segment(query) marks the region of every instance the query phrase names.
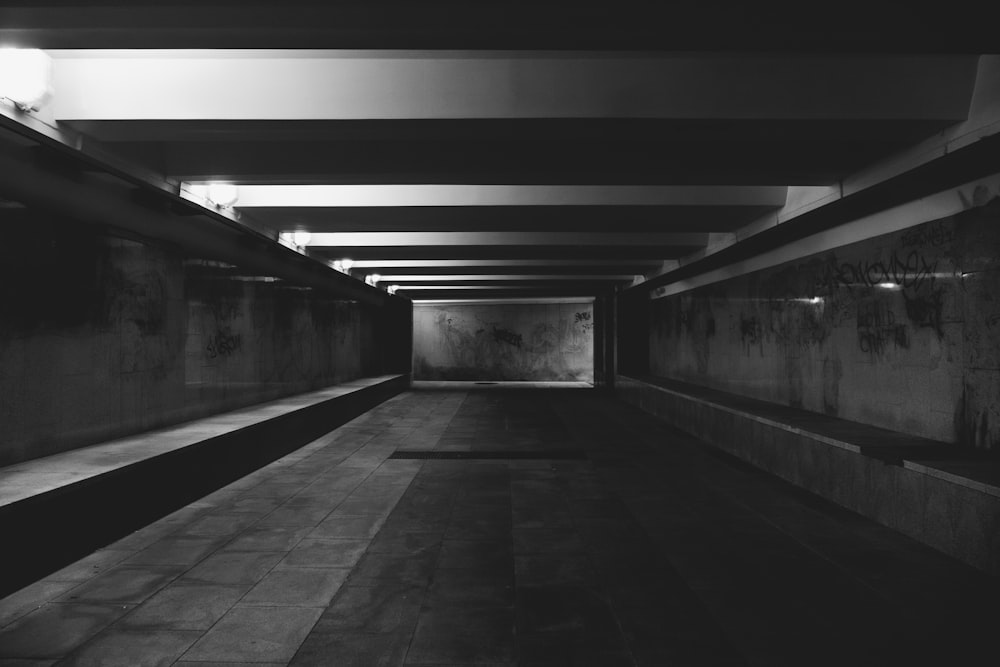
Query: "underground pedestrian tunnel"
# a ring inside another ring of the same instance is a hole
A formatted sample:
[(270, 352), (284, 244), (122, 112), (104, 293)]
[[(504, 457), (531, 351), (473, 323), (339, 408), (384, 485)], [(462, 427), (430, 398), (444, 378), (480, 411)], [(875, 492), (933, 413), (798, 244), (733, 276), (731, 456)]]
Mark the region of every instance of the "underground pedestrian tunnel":
[(950, 33), (928, 13), (793, 17), (746, 6), (724, 14), (685, 4), (664, 15), (632, 3), (365, 3), (282, 3), (33, 3), (0, 7), (0, 106), (0, 665), (47, 665), (857, 665), (990, 664), (996, 657), (1000, 560), (1000, 57), (985, 24)]

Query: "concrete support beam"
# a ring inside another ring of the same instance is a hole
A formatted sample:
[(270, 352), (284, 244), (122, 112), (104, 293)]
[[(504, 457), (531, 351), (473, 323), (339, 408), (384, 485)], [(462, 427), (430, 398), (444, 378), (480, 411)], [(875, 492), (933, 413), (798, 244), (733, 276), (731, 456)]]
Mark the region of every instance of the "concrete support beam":
[(60, 120), (191, 119), (528, 118), (901, 118), (965, 118), (976, 65), (971, 57), (899, 56), (790, 58), (770, 56), (720, 55), (709, 59), (699, 55), (543, 54), (533, 52), (422, 52), (254, 50), (205, 51), (54, 51), (55, 117)]
[(293, 208), (306, 207), (418, 207), (585, 206), (781, 206), (786, 203), (786, 186), (674, 186), (594, 185), (404, 185), (241, 185), (238, 208), (279, 207)]
[(440, 246), (596, 246), (609, 247), (632, 246), (698, 246), (704, 243), (707, 235), (698, 233), (622, 234), (543, 232), (429, 232), (354, 232), (314, 234), (308, 243), (309, 248), (318, 247), (344, 248), (359, 247)]

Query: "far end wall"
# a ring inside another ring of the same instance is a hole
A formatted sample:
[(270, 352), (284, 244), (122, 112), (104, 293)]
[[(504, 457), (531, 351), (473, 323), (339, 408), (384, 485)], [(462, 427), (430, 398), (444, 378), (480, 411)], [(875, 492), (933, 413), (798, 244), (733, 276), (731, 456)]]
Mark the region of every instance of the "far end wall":
[(594, 316), (592, 303), (514, 303), (506, 304), (413, 304), (413, 376), (415, 380), (553, 381), (594, 381)]

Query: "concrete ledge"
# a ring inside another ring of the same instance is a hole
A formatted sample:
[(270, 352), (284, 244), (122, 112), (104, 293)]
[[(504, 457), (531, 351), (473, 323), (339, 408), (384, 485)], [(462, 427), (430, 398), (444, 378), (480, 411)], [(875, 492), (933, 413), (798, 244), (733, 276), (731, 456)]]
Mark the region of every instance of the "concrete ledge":
[(325, 389), (217, 415), (168, 428), (24, 462), (0, 469), (0, 531), (7, 546), (0, 578), (0, 597), (162, 516), (289, 453), (404, 390), (410, 385), (408, 375), (388, 375), (356, 380)]
[(1000, 464), (995, 456), (871, 426), (669, 380), (620, 376), (615, 379), (617, 397), (704, 441), (807, 490), (875, 520), (988, 573), (1000, 576)]

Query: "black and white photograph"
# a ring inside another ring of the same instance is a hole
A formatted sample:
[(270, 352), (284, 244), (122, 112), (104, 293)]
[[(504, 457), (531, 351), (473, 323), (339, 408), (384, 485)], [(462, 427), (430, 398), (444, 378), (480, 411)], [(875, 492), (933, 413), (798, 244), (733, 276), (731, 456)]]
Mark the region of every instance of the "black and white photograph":
[(988, 3), (761, 3), (702, 0), (0, 0), (0, 667), (974, 667), (1000, 664), (1000, 26)]

